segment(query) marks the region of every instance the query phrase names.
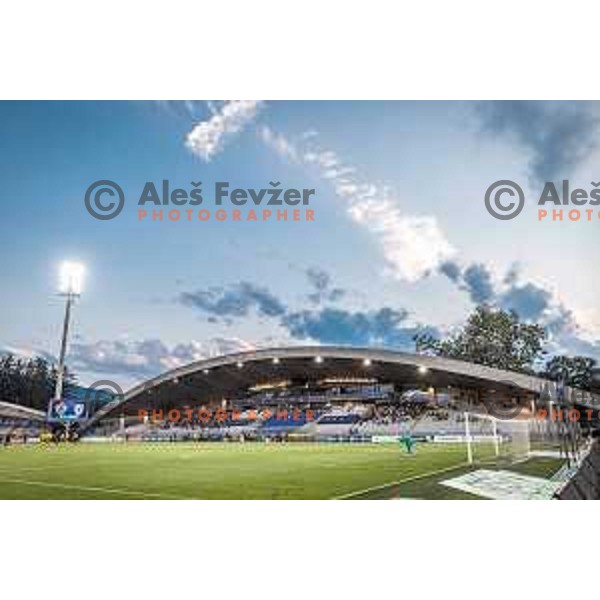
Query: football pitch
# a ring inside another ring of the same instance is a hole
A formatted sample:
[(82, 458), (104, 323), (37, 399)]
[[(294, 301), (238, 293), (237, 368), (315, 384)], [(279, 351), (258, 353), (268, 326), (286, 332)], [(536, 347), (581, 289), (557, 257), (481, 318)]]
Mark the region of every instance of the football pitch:
[[(122, 444), (101, 443), (81, 443), (68, 445), (13, 446), (0, 448), (0, 499), (347, 499), (431, 498), (460, 499), (478, 497), (440, 484), (442, 480), (469, 472), (464, 445), (419, 444), (415, 455), (406, 454), (396, 445), (379, 444), (233, 443), (139, 443)], [(521, 463), (519, 468), (526, 472), (544, 477), (549, 476), (560, 467), (560, 460), (537, 458)], [(477, 458), (488, 464), (493, 455), (492, 447), (482, 447)]]

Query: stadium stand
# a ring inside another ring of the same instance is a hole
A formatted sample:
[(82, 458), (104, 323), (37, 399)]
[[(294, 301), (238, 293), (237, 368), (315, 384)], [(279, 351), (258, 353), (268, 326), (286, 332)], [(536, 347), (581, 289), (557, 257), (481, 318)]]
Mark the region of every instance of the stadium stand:
[(7, 402), (0, 402), (0, 441), (5, 444), (10, 443), (20, 442), (24, 443), (38, 441), (45, 424), (45, 414), (40, 411)]

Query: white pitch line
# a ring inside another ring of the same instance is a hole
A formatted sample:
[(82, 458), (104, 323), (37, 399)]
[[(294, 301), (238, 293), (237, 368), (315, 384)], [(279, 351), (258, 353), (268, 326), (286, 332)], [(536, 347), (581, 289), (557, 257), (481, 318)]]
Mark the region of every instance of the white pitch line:
[(109, 493), (127, 495), (140, 496), (167, 499), (186, 499), (181, 497), (155, 493), (113, 488), (109, 488), (89, 486), (83, 486), (71, 484), (66, 484), (50, 482), (34, 481), (22, 479), (10, 479), (0, 478), (0, 483), (13, 483), (26, 485), (66, 489), (85, 491)]
[[(24, 473), (30, 471), (43, 471), (52, 469), (63, 468), (64, 470), (65, 466), (63, 465), (45, 465), (43, 466), (34, 466), (24, 467), (16, 466), (18, 467), (10, 466), (0, 466), (0, 474), (10, 473), (9, 474), (14, 473), (18, 475), (22, 472)], [(73, 467), (70, 464), (69, 467)]]
[(463, 467), (470, 466), (466, 462), (457, 465), (422, 474), (409, 477), (400, 480), (394, 481), (352, 492), (332, 498), (332, 500), (341, 500), (350, 498), (388, 487), (436, 475)]
[[(49, 471), (53, 469), (64, 469), (67, 467), (63, 464), (48, 464), (50, 465), (23, 466), (25, 467), (17, 466), (8, 466), (0, 465), (0, 476), (5, 475), (14, 475), (18, 476), (22, 474), (26, 476), (28, 472), (35, 471)], [(67, 466), (70, 470), (74, 467), (87, 467), (89, 463), (83, 462), (79, 463), (71, 463)]]

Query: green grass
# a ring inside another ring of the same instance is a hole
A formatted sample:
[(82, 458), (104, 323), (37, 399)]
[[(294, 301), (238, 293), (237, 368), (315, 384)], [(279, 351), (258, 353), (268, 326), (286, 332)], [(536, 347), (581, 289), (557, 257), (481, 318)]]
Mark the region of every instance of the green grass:
[(511, 466), (511, 470), (517, 473), (524, 475), (550, 479), (560, 468), (564, 462), (562, 459), (547, 457), (535, 457), (521, 463), (517, 463)]
[[(370, 498), (382, 497), (461, 498), (473, 496), (439, 485), (437, 481), (465, 472), (465, 447), (458, 445), (419, 445), (415, 455), (407, 455), (395, 445), (359, 444), (314, 444), (294, 443), (284, 444), (239, 443), (81, 444), (64, 446), (19, 446), (0, 448), (0, 499), (150, 499), (154, 498), (243, 499), (328, 499), (342, 496), (361, 497), (360, 491), (377, 488), (361, 495)], [(438, 476), (435, 472), (443, 469), (450, 470)]]
[[(481, 499), (479, 496), (440, 484), (443, 480), (460, 476), (470, 471), (473, 467), (463, 466), (448, 472), (421, 477), (361, 493), (352, 497), (358, 499), (395, 499), (410, 498), (433, 499)], [(559, 470), (564, 461), (556, 458), (533, 457), (524, 461), (510, 464), (503, 459), (497, 462), (489, 459), (475, 466), (475, 468), (496, 469), (502, 469), (525, 475), (549, 479), (555, 473)]]

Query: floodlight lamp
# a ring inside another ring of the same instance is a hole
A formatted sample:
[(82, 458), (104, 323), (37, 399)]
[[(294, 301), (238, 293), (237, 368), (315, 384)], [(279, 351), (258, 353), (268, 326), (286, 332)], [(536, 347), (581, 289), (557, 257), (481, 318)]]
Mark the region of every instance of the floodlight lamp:
[(69, 261), (65, 261), (60, 265), (59, 278), (59, 290), (61, 294), (80, 295), (82, 291), (85, 268), (81, 263)]

